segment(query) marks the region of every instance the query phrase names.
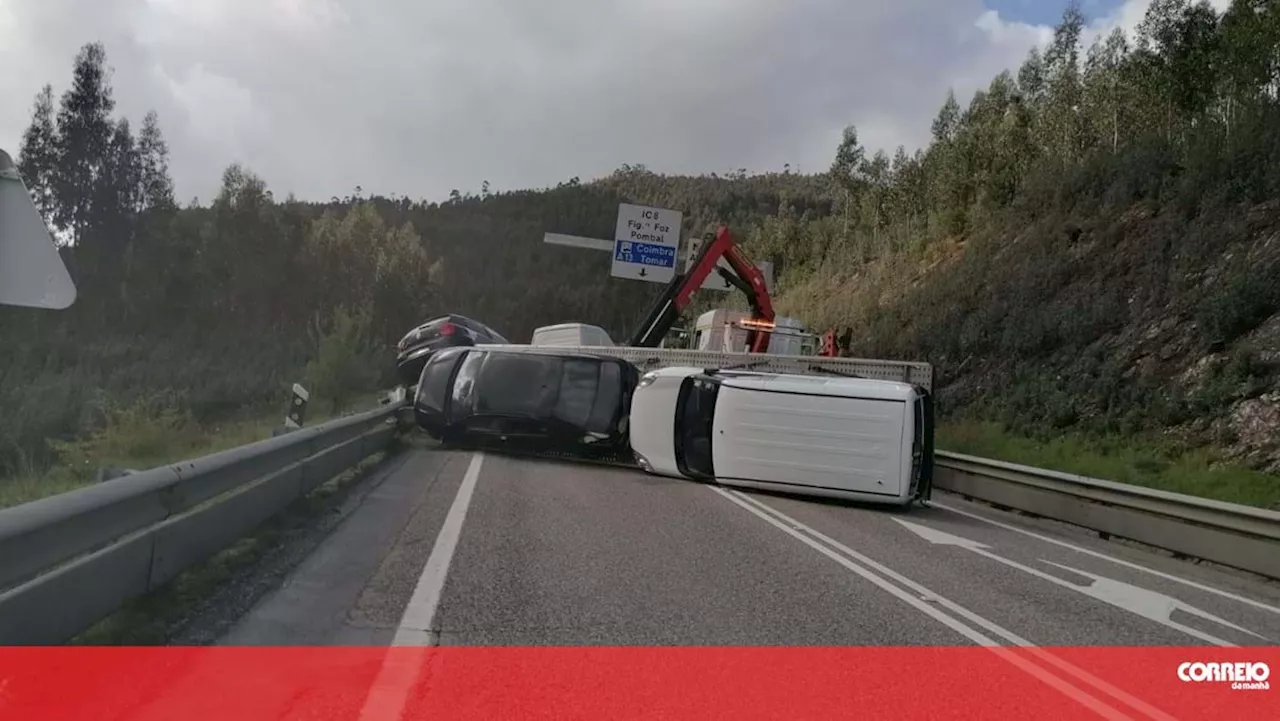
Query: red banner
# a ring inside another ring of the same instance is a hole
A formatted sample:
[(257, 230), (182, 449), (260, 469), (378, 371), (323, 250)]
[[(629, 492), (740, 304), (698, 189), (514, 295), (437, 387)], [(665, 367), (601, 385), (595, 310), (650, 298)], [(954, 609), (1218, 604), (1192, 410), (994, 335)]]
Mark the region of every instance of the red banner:
[(331, 647), (17, 648), (0, 648), (0, 718), (27, 721), (198, 721), (229, 718), (235, 721), (449, 719), (811, 718), (960, 719), (1280, 719), (1280, 693), (1269, 671), (1280, 666), (1280, 648), (1153, 647), (1143, 648), (1053, 647), (945, 647), (731, 648), (709, 647), (476, 647), (393, 648)]

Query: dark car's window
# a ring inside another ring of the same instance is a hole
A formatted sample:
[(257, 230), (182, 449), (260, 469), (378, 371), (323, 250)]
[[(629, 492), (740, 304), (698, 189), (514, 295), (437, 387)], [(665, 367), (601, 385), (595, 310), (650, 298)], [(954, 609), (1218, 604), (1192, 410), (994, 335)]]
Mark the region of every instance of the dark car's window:
[(480, 372), (488, 354), (481, 352), (474, 351), (467, 353), (452, 384), (452, 399), (449, 412), (450, 419), (455, 421), (464, 418), (472, 413), (476, 395), (475, 390)]
[(714, 410), (720, 386), (718, 381), (708, 378), (690, 378), (683, 382), (679, 396), (675, 432), (675, 446), (677, 465), (684, 472), (695, 477), (714, 478), (714, 467), (712, 453), (712, 441)]
[(588, 431), (607, 433), (612, 431), (626, 393), (621, 366), (614, 362), (604, 362), (599, 365), (599, 379), (589, 423), (587, 425)]
[(562, 358), (520, 354), (488, 353), (477, 380), (473, 410), (477, 414), (524, 415), (546, 417), (554, 406), (559, 388)]
[(457, 423), (469, 416), (506, 416), (559, 421), (581, 427), (588, 432), (612, 433), (624, 389), (622, 371), (618, 365), (587, 358), (574, 358), (546, 355), (493, 352), (480, 353), (473, 351), (454, 381), (450, 420)]
[(460, 326), (475, 333), (484, 334), (485, 328), (482, 324), (469, 318), (462, 316), (450, 316), (451, 321), (456, 325)]
[(492, 328), (478, 321), (462, 316), (455, 316), (455, 323), (467, 329), (484, 342), (488, 342), (488, 339), (498, 337)]
[(509, 342), (493, 329), (485, 324), (466, 318), (459, 317), (460, 324), (465, 326), (477, 334), (477, 340), (487, 343), (506, 344)]
[(436, 357), (426, 363), (419, 380), (419, 387), (417, 399), (418, 404), (424, 408), (442, 413), (449, 393), (449, 380), (455, 367), (465, 353), (454, 354), (450, 353)]
[(593, 410), (597, 396), (601, 363), (588, 359), (565, 359), (562, 363), (561, 380), (559, 392), (554, 413), (556, 418), (587, 429), (591, 424)]

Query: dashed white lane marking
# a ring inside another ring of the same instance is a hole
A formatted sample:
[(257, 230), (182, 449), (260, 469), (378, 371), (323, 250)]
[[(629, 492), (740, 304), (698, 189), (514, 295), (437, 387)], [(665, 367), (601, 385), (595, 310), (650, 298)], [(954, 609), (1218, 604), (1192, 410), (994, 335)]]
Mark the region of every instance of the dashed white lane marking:
[(964, 510), (943, 503), (931, 502), (932, 506), (1036, 539), (1129, 568), (1141, 571), (1209, 593), (1280, 615), (1280, 608), (1233, 593), (1157, 570), (1107, 554), (1089, 549)]
[[(774, 508), (746, 494), (712, 486), (713, 490), (920, 611), (991, 651), (1010, 663), (1105, 718), (1112, 719), (1132, 718), (1063, 678), (1027, 659), (956, 617), (961, 617), (992, 634), (1004, 638), (1022, 651), (1034, 656), (1153, 719), (1173, 721), (1175, 717), (1048, 652), (1036, 647), (1029, 641), (925, 587)], [(952, 612), (952, 616), (921, 599), (926, 598)], [(915, 593), (909, 593), (886, 579), (891, 579)]]

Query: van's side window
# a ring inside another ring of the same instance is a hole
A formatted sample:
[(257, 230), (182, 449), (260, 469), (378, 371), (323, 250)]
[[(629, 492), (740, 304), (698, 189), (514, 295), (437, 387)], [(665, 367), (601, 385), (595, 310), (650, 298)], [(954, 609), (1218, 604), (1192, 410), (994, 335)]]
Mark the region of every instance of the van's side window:
[(923, 436), (924, 426), (923, 398), (917, 395), (912, 405), (913, 411), (912, 436), (912, 462), (910, 482), (913, 486), (919, 482), (921, 473), (924, 450), (924, 440)]
[(682, 384), (678, 406), (675, 446), (677, 464), (683, 472), (693, 477), (710, 479), (714, 477), (714, 466), (712, 452), (712, 441), (714, 410), (720, 384), (716, 379), (694, 377), (688, 379)]
[(932, 486), (933, 477), (935, 420), (932, 395), (920, 387), (914, 404), (915, 412), (915, 426), (913, 442), (913, 450), (918, 462), (917, 478), (927, 496)]

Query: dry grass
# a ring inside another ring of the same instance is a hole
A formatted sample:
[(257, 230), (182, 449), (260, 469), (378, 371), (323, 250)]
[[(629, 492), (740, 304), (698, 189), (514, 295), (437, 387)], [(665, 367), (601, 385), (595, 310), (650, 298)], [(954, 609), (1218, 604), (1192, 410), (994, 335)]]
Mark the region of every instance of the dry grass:
[(822, 271), (793, 287), (776, 300), (783, 313), (803, 318), (811, 328), (865, 327), (880, 308), (890, 306), (900, 301), (912, 290), (925, 283), (930, 275), (951, 266), (963, 256), (965, 241), (959, 238), (949, 238), (941, 241), (889, 251), (848, 271)]
[[(251, 409), (244, 412), (241, 418), (215, 424), (202, 424), (194, 420), (188, 412), (171, 408), (155, 409), (142, 404), (112, 414), (106, 425), (88, 437), (75, 441), (54, 443), (60, 462), (45, 470), (31, 471), (0, 479), (0, 509), (76, 489), (94, 483), (100, 468), (148, 469), (172, 462), (201, 456), (269, 438), (273, 429), (282, 425), (285, 409)], [(341, 411), (310, 409), (306, 424), (314, 425), (338, 416), (370, 409), (377, 405), (377, 396), (365, 395)]]

